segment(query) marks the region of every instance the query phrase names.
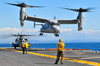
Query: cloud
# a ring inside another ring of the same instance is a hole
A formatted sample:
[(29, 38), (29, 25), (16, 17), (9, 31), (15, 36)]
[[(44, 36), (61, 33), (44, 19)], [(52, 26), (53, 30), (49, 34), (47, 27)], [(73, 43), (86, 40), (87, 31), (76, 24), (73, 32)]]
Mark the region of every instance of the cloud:
[[(42, 36), (34, 36), (29, 38), (29, 40), (32, 40), (30, 41), (35, 40), (38, 42), (43, 42), (41, 41), (48, 42), (52, 42), (57, 41), (61, 38), (65, 41), (74, 42), (72, 41), (79, 42), (83, 41), (83, 42), (87, 41), (91, 42), (89, 41), (94, 41), (95, 42), (100, 41), (100, 30), (94, 30), (90, 29), (81, 31), (75, 31), (71, 29), (73, 28), (65, 29), (67, 28), (62, 28), (60, 32), (60, 36), (59, 37), (55, 37), (54, 34), (43, 33), (45, 34)], [(8, 35), (13, 34), (17, 34), (22, 32), (22, 29), (16, 28), (11, 28), (8, 27), (4, 28), (0, 28), (0, 37), (2, 34), (2, 37)], [(23, 29), (23, 34), (40, 35), (39, 34), (39, 29)], [(10, 39), (9, 37), (9, 41), (13, 40), (14, 42), (14, 39)], [(3, 42), (1, 39), (0, 42)], [(8, 42), (8, 39), (7, 40)]]
[(100, 32), (95, 30), (90, 29), (88, 30), (83, 31), (83, 33), (87, 34), (92, 33)]
[(8, 28), (1, 28), (0, 30), (0, 34), (5, 34), (16, 33), (21, 31), (21, 29), (14, 28), (10, 28), (6, 27)]
[(78, 42), (100, 42), (100, 30), (96, 30), (88, 29), (89, 30), (77, 31), (73, 31), (62, 33), (63, 34), (61, 38), (64, 38), (64, 40), (75, 41), (76, 40)]
[(29, 29), (24, 29), (26, 30), (22, 29), (24, 30), (16, 28), (11, 28), (7, 27), (5, 28), (0, 28), (0, 34), (12, 34), (21, 33), (23, 30), (23, 33), (33, 33), (39, 31), (39, 29), (33, 29), (35, 30)]
[(72, 31), (72, 28), (66, 29), (67, 28), (63, 28), (59, 31), (62, 32), (67, 32)]
[[(16, 37), (12, 37), (11, 34), (19, 34), (17, 33), (21, 34), (19, 33), (23, 32), (23, 34), (33, 35), (38, 34), (39, 29), (33, 29), (35, 30), (31, 29), (22, 29), (24, 30), (17, 28), (11, 28), (8, 27), (4, 28), (0, 28), (0, 43), (7, 43), (14, 42)], [(30, 37), (25, 37), (28, 38)]]

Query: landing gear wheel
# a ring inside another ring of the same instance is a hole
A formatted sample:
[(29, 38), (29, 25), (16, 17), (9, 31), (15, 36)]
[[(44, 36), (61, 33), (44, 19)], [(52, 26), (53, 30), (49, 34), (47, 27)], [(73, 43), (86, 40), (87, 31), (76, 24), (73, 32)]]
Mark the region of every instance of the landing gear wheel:
[(12, 47), (14, 47), (14, 43), (12, 41)]
[(59, 37), (59, 34), (55, 34), (56, 37)]
[(16, 49), (16, 46), (14, 46), (14, 49)]
[(43, 33), (38, 34), (41, 36), (43, 36)]

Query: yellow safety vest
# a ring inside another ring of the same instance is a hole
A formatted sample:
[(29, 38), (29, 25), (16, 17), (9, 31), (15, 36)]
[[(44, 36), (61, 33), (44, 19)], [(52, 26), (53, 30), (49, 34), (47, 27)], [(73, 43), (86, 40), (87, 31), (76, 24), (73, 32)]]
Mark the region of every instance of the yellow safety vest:
[(58, 43), (57, 44), (57, 50), (60, 51), (64, 51), (65, 44), (61, 42), (60, 42)]
[(26, 44), (26, 48), (28, 48), (29, 44)]
[(22, 48), (29, 48), (27, 47), (31, 45), (27, 44), (27, 42), (25, 42), (22, 44)]

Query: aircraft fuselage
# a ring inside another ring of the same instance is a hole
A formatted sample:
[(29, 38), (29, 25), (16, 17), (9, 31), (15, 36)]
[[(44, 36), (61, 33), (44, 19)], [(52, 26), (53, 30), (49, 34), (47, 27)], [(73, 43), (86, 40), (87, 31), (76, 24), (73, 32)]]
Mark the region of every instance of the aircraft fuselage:
[(48, 22), (46, 22), (43, 26), (42, 24), (42, 28), (40, 30), (41, 33), (50, 33), (59, 34), (60, 32), (60, 24), (56, 21), (58, 20), (53, 20)]
[(60, 26), (58, 25), (54, 25), (44, 24), (40, 30), (40, 32), (47, 33), (59, 33), (60, 31)]

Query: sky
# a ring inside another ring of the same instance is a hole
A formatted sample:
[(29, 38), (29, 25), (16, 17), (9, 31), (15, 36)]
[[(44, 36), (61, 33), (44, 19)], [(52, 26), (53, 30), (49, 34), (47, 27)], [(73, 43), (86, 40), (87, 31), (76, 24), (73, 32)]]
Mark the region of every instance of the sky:
[[(82, 31), (78, 31), (78, 26), (77, 24), (73, 25), (72, 24), (68, 25), (63, 25), (59, 26), (61, 27), (60, 33), (60, 37), (55, 37), (54, 34), (44, 34), (44, 36), (42, 37), (38, 36), (28, 37), (26, 38), (29, 38), (29, 41), (38, 43), (39, 42), (47, 42), (45, 43), (52, 42), (58, 42), (58, 41), (61, 37), (65, 43), (70, 42), (100, 42), (100, 4), (100, 0), (0, 0), (0, 31), (0, 37), (3, 37), (8, 36), (12, 34), (17, 34), (22, 32), (23, 30), (23, 34), (26, 34), (39, 35), (40, 32), (39, 31), (41, 27), (42, 26), (36, 26), (34, 29), (33, 25), (34, 23), (29, 21), (25, 21), (24, 27), (22, 27), (20, 26), (19, 15), (20, 8), (18, 7), (6, 4), (4, 3), (21, 3), (23, 2), (29, 5), (38, 6), (44, 6), (44, 8), (26, 8), (26, 15), (32, 16), (36, 15), (38, 17), (50, 19), (53, 19), (55, 15), (56, 17), (56, 19), (76, 19), (76, 18), (78, 14), (79, 13), (71, 11), (62, 9), (58, 8), (61, 7), (77, 9), (81, 7), (82, 8), (95, 8), (90, 12), (84, 13), (84, 20), (83, 29)], [(8, 43), (13, 42), (16, 37), (9, 37), (11, 38), (1, 39), (0, 38), (0, 43)]]

